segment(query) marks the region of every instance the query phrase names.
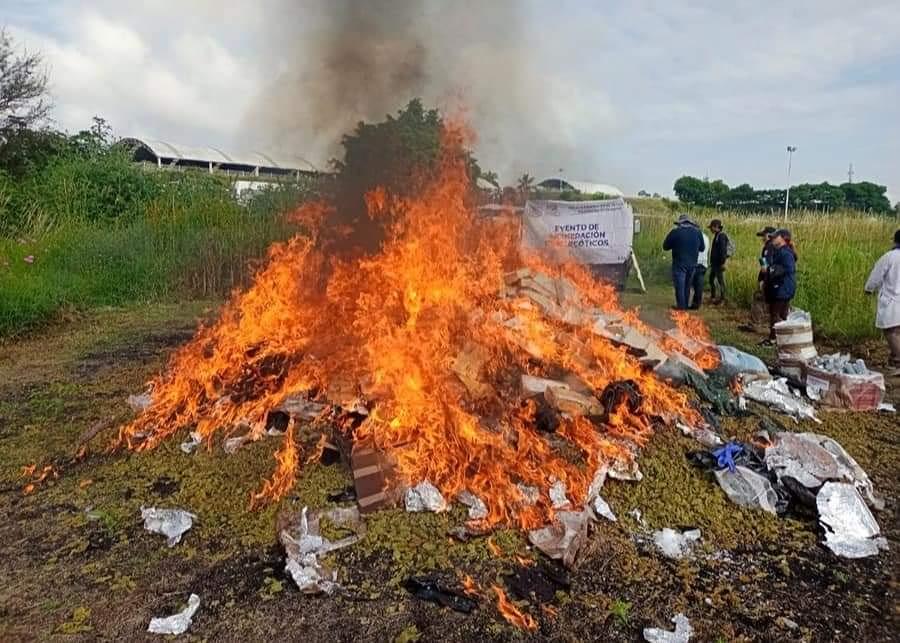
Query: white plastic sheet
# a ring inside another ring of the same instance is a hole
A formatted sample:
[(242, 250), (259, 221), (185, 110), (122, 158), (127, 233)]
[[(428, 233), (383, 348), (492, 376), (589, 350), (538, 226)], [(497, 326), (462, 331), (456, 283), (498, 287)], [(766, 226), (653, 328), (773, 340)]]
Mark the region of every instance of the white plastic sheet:
[(468, 515), (470, 520), (481, 520), (487, 517), (488, 511), (484, 501), (467, 490), (463, 490), (457, 497), (457, 501), (468, 507)]
[(167, 544), (170, 548), (180, 542), (182, 535), (191, 528), (196, 515), (180, 509), (171, 509), (145, 508), (141, 507), (141, 513), (145, 529), (151, 532), (161, 534), (167, 537)]
[(148, 628), (148, 632), (156, 634), (173, 635), (180, 635), (187, 631), (191, 624), (193, 616), (200, 605), (200, 599), (198, 595), (192, 593), (189, 598), (187, 606), (184, 610), (176, 614), (166, 617), (156, 617), (151, 619)]
[[(355, 543), (359, 540), (364, 530), (357, 507), (341, 507), (324, 511), (308, 512), (308, 508), (304, 507), (301, 512), (297, 524), (282, 530), (279, 536), (287, 555), (285, 570), (292, 578), (303, 593), (323, 593), (332, 594), (340, 587), (337, 581), (337, 573), (319, 562), (318, 557), (331, 551), (345, 547)], [(320, 521), (323, 517), (339, 525), (348, 526), (357, 530), (356, 534), (333, 542), (320, 535)]]
[(695, 543), (701, 539), (701, 533), (699, 529), (695, 529), (682, 532), (669, 528), (665, 528), (657, 531), (653, 534), (655, 544), (665, 556), (675, 559), (679, 559), (687, 555)]
[(433, 484), (426, 480), (407, 490), (405, 498), (405, 507), (407, 512), (420, 512), (424, 511), (441, 512), (448, 510), (448, 504), (440, 492)]
[(816, 422), (820, 422), (815, 415), (814, 407), (792, 392), (785, 378), (766, 380), (756, 379), (744, 385), (742, 396), (769, 406), (798, 419), (810, 419)]
[(880, 536), (880, 529), (874, 517), (854, 486), (848, 483), (827, 482), (823, 485), (816, 498), (819, 519), (825, 529), (825, 545), (837, 555), (848, 558), (861, 558), (878, 554), (880, 550), (888, 547), (886, 539)]
[(672, 621), (675, 625), (674, 632), (669, 631), (658, 628), (644, 628), (643, 633), (644, 639), (649, 643), (688, 643), (693, 633), (693, 629), (687, 618), (682, 612), (673, 617)]

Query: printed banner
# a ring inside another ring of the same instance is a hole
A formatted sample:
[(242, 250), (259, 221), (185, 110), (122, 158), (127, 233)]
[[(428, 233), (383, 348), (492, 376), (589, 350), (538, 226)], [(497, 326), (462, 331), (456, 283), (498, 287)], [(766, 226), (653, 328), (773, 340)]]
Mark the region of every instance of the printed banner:
[(528, 201), (524, 208), (522, 244), (525, 248), (549, 251), (560, 260), (564, 260), (566, 255), (581, 263), (590, 264), (622, 264), (630, 257), (633, 237), (634, 216), (630, 205), (620, 198), (604, 200), (575, 202), (561, 201)]

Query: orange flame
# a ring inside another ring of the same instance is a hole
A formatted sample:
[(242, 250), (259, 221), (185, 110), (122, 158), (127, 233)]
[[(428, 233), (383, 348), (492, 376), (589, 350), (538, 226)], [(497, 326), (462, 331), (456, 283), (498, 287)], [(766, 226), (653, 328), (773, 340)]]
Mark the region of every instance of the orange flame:
[(720, 361), (720, 356), (708, 329), (702, 320), (684, 311), (674, 310), (669, 314), (680, 333), (697, 344), (697, 352), (691, 356), (698, 365), (705, 370), (715, 369)]
[(522, 611), (513, 603), (508, 598), (504, 590), (499, 585), (491, 585), (497, 596), (498, 602), (497, 604), (498, 610), (507, 622), (518, 628), (530, 631), (535, 631), (538, 626), (537, 621), (530, 615)]
[[(318, 400), (344, 406), (363, 395), (370, 413), (351, 435), (391, 454), (400, 478), (411, 485), (428, 479), (449, 499), (466, 489), (483, 500), (488, 508), (484, 528), (504, 523), (530, 528), (546, 523), (554, 513), (547, 492), (553, 478), (566, 483), (569, 498), (584, 498), (595, 471), (606, 462), (630, 462), (652, 433), (649, 417), (700, 422), (686, 395), (653, 376), (631, 353), (595, 332), (591, 311), (615, 312), (636, 328), (643, 328), (634, 311), (622, 311), (613, 286), (596, 281), (584, 267), (573, 263), (559, 264), (521, 250), (516, 220), (484, 221), (470, 205), (466, 159), (458, 152), (459, 130), (448, 126), (440, 172), (415, 198), (400, 198), (375, 189), (365, 197), (371, 216), (386, 225), (386, 238), (378, 251), (365, 257), (324, 251), (319, 240), (328, 233), (330, 206), (319, 202), (302, 208), (292, 217), (309, 228), (305, 233), (270, 248), (268, 260), (247, 291), (235, 293), (214, 324), (200, 328), (194, 339), (175, 353), (166, 371), (153, 380), (151, 405), (118, 433), (118, 443), (140, 451), (154, 448), (180, 430), (191, 426), (209, 444), (213, 435), (247, 423), (253, 440), (265, 435), (268, 413), (289, 396), (317, 392)], [(584, 417), (563, 417), (556, 434), (581, 452), (578, 463), (563, 457), (536, 427), (537, 404), (522, 401), (517, 381), (521, 373), (546, 376), (569, 371), (595, 393), (617, 380), (634, 379), (644, 398), (639, 412), (615, 408), (604, 427)], [(506, 293), (505, 275), (525, 267), (563, 286), (551, 310), (542, 309), (524, 296)], [(253, 505), (286, 494), (297, 477), (299, 461), (291, 429), (276, 456), (276, 471), (253, 497)], [(520, 484), (540, 490), (538, 502), (526, 503)]]
[(467, 574), (461, 575), (461, 582), (463, 586), (463, 590), (466, 595), (474, 597), (479, 597), (481, 594), (480, 589), (477, 584), (471, 576)]
[(494, 557), (502, 557), (503, 553), (502, 549), (493, 541), (493, 537), (489, 537), (486, 542), (488, 548)]
[(292, 487), (295, 482), (298, 462), (298, 454), (294, 439), (294, 422), (292, 419), (288, 425), (282, 446), (275, 454), (277, 465), (276, 469), (271, 479), (266, 481), (260, 491), (251, 495), (251, 507), (255, 507), (267, 500), (275, 500), (284, 496)]

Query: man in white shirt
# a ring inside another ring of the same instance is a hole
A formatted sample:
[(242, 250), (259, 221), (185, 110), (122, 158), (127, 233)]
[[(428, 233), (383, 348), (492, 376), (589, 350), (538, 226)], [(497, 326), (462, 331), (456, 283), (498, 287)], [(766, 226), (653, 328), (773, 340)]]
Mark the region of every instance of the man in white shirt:
[(697, 264), (692, 276), (691, 285), (693, 292), (693, 296), (690, 309), (695, 310), (701, 309), (706, 272), (709, 266), (710, 240), (706, 234), (701, 232), (704, 243), (704, 249), (699, 252)]
[(900, 376), (900, 228), (894, 233), (894, 248), (883, 255), (876, 263), (865, 285), (865, 291), (870, 294), (879, 291), (876, 319), (876, 327), (882, 329), (890, 350), (890, 365), (893, 371), (889, 376), (894, 377)]

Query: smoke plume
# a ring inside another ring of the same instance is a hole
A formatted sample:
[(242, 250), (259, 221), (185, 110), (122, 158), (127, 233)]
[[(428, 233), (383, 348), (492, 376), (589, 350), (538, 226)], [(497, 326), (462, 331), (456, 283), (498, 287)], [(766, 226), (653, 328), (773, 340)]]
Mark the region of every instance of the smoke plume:
[(404, 106), (411, 98), (422, 97), (426, 105), (439, 107), (445, 114), (461, 112), (477, 132), (476, 154), (483, 168), (497, 170), (508, 183), (520, 172), (549, 174), (564, 166), (571, 178), (595, 178), (599, 171), (593, 138), (611, 129), (614, 116), (608, 98), (596, 88), (585, 87), (554, 58), (557, 29), (527, 13), (527, 4), (514, 0), (436, 2), (427, 0), (285, 0), (284, 5), (272, 14), (267, 56), (272, 80), (247, 118), (246, 129), (267, 134), (269, 147), (303, 157), (321, 167), (339, 152), (340, 137), (361, 120), (378, 120)]

